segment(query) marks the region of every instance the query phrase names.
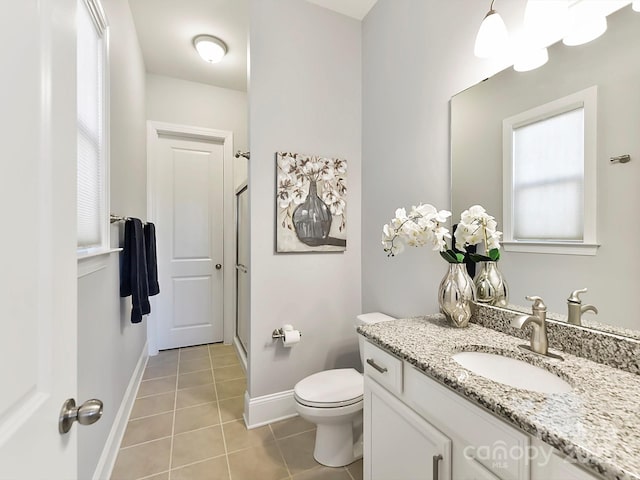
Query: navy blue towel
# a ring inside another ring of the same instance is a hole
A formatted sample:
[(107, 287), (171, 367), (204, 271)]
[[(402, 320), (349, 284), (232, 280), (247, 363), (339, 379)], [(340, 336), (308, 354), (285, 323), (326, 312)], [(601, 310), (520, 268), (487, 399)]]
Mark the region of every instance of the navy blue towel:
[(142, 320), (142, 316), (150, 313), (149, 293), (145, 247), (142, 221), (135, 218), (131, 218), (126, 220), (125, 227), (124, 247), (120, 289), (120, 296), (124, 297), (132, 295), (132, 302), (131, 323), (140, 323)]
[(157, 263), (156, 240), (155, 225), (149, 222), (144, 227), (144, 239), (146, 256), (148, 291), (149, 296), (157, 295), (160, 292), (158, 280)]

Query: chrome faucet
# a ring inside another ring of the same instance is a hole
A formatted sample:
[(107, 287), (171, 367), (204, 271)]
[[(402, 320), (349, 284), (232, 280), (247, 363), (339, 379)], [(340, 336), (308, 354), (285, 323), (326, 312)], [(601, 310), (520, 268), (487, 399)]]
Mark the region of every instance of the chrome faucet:
[(532, 325), (532, 331), (530, 339), (530, 347), (522, 346), (521, 347), (539, 354), (544, 355), (548, 355), (548, 344), (546, 322), (546, 314), (547, 308), (540, 296), (527, 296), (526, 299), (533, 302), (532, 311), (533, 315), (524, 315), (516, 317), (512, 322), (512, 326), (521, 329), (530, 324)]
[(590, 311), (598, 315), (598, 311), (596, 307), (592, 305), (582, 305), (582, 301), (579, 297), (580, 294), (587, 292), (587, 288), (582, 288), (584, 289), (575, 290), (567, 300), (568, 310), (568, 323), (576, 325), (581, 325), (582, 323), (581, 318), (583, 313)]

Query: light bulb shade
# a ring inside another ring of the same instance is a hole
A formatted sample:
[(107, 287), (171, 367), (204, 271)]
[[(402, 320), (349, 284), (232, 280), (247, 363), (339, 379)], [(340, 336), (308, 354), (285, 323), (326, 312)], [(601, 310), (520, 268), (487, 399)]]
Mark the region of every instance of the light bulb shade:
[(589, 8), (589, 3), (585, 2), (581, 2), (570, 9), (570, 14), (568, 31), (563, 39), (563, 43), (568, 46), (575, 46), (584, 44), (596, 39), (606, 32), (607, 28), (607, 18), (602, 14), (597, 12), (593, 7)]
[(532, 47), (523, 49), (516, 54), (516, 60), (513, 67), (517, 72), (524, 72), (536, 69), (547, 63), (549, 58), (547, 48), (540, 48)]
[(504, 22), (500, 16), (496, 11), (492, 10), (485, 16), (478, 32), (475, 43), (474, 54), (480, 58), (486, 58), (495, 57), (505, 52), (508, 45), (508, 33)]
[(637, 12), (640, 12), (640, 0), (634, 0), (632, 4), (632, 9)]
[(543, 48), (551, 45), (559, 40), (564, 36), (568, 26), (569, 16), (569, 5), (567, 0), (528, 0), (525, 9), (524, 24), (524, 28), (528, 33), (533, 44), (537, 47)]
[(195, 37), (193, 41), (194, 46), (202, 59), (210, 63), (216, 63), (220, 62), (227, 52), (227, 46), (223, 41), (215, 37), (208, 35), (200, 35)]

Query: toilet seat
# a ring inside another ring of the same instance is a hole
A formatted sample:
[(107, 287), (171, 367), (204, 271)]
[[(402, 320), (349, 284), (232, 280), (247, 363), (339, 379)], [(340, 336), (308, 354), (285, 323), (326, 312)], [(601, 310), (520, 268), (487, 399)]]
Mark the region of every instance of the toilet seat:
[(355, 404), (362, 401), (364, 388), (363, 385), (363, 376), (356, 370), (352, 368), (346, 369), (335, 369), (320, 372), (307, 377), (296, 384), (294, 388), (294, 398), (299, 403), (310, 407), (321, 408), (337, 408)]

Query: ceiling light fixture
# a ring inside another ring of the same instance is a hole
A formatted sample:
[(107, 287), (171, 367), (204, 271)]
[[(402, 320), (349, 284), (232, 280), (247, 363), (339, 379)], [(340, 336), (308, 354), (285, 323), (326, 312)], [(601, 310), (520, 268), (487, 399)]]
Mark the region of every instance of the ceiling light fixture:
[(194, 38), (193, 43), (195, 48), (198, 52), (202, 59), (209, 63), (217, 63), (221, 61), (228, 51), (227, 46), (223, 41), (216, 37), (209, 35), (199, 35)]
[(474, 51), (475, 57), (484, 58), (496, 57), (505, 51), (508, 44), (508, 33), (504, 22), (501, 17), (493, 8), (494, 0), (492, 0), (489, 12), (485, 16), (478, 32), (475, 43)]

